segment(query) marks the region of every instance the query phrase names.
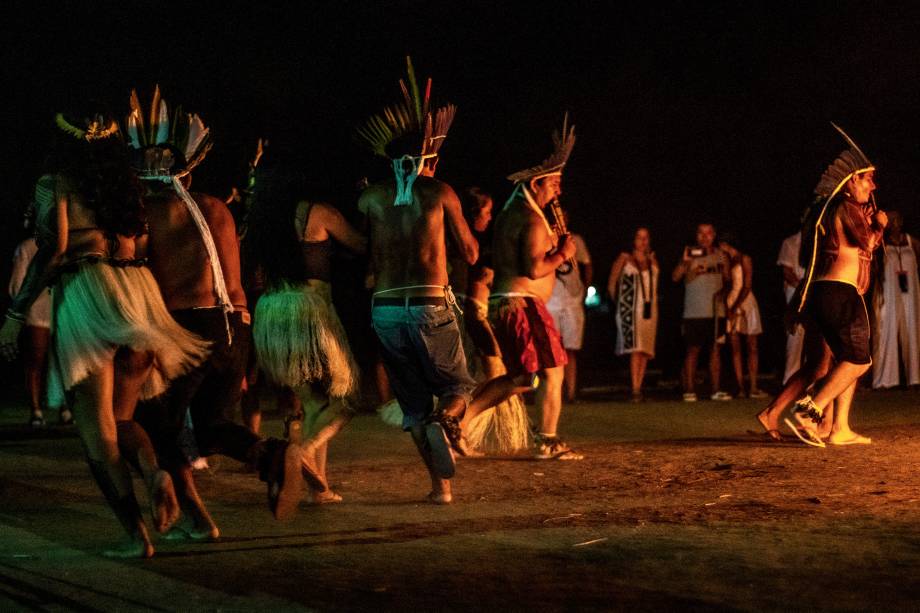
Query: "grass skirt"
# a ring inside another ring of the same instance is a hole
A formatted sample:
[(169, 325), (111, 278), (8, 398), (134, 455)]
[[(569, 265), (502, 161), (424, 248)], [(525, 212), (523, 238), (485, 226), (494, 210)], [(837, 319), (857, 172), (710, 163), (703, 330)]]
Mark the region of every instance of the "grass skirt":
[(150, 351), (154, 353), (153, 370), (140, 389), (140, 400), (154, 397), (164, 392), (170, 381), (201, 363), (207, 355), (209, 343), (181, 327), (168, 313), (157, 284), (148, 268), (137, 266), (117, 266), (102, 262), (80, 262), (74, 270), (62, 273), (53, 291), (53, 307), (52, 322), (54, 358), (49, 362), (48, 395), (50, 406), (64, 406), (64, 393), (113, 360), (117, 347), (128, 347), (137, 351)]
[(293, 388), (314, 382), (326, 385), (328, 394), (333, 397), (350, 396), (358, 390), (358, 370), (341, 323), (330, 301), (319, 288), (304, 285), (286, 287), (263, 294), (257, 303), (254, 319), (253, 337), (259, 366), (273, 382)]

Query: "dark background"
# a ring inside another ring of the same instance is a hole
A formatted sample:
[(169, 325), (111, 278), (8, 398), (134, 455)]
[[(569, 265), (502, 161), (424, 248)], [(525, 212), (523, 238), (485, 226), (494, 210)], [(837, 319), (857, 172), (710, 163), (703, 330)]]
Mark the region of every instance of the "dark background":
[[(904, 211), (908, 230), (916, 229), (915, 170), (920, 162), (918, 9), (879, 3), (674, 2), (637, 7), (606, 3), (441, 3), (404, 1), (368, 3), (347, 2), (178, 4), (158, 3), (5, 3), (2, 26), (3, 115), (2, 166), (5, 206), (0, 253), (10, 254), (19, 235), (19, 218), (43, 164), (55, 111), (84, 107), (89, 99), (123, 117), (132, 86), (147, 100), (158, 82), (167, 101), (199, 113), (212, 131), (215, 148), (196, 174), (194, 188), (223, 196), (240, 183), (257, 137), (269, 137), (276, 154), (301, 163), (314, 183), (310, 197), (327, 198), (352, 215), (359, 177), (383, 178), (387, 167), (356, 149), (351, 133), (369, 114), (396, 100), (406, 54), (412, 54), (419, 74), (433, 76), (435, 101), (452, 101), (460, 107), (438, 169), (439, 177), (458, 187), (475, 183), (493, 190), (499, 203), (508, 195), (504, 175), (540, 161), (550, 150), (549, 136), (567, 110), (577, 126), (578, 141), (566, 172), (563, 201), (570, 212), (572, 228), (584, 235), (595, 261), (595, 284), (603, 289), (612, 259), (627, 246), (637, 225), (649, 226), (662, 268), (659, 367), (676, 372), (682, 350), (677, 334), (682, 293), (668, 278), (697, 221), (706, 220), (733, 231), (756, 262), (754, 284), (767, 326), (762, 352), (765, 370), (777, 365), (782, 343), (780, 331), (781, 279), (775, 261), (781, 240), (793, 231), (821, 171), (844, 146), (828, 122), (842, 124), (876, 163), (879, 205)], [(602, 363), (613, 359), (609, 326), (592, 317), (587, 346)]]

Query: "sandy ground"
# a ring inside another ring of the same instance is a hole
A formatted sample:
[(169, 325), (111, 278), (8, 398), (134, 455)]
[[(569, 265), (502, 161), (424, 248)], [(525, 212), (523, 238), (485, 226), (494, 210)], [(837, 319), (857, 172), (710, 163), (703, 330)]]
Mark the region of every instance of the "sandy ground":
[[(346, 502), (322, 507), (303, 506), (292, 523), (276, 524), (266, 510), (264, 486), (232, 460), (222, 459), (197, 477), (222, 532), (222, 541), (211, 544), (160, 543), (153, 560), (112, 562), (95, 553), (119, 537), (119, 529), (90, 480), (73, 433), (52, 430), (36, 436), (10, 424), (24, 420), (25, 410), (8, 405), (0, 410), (0, 610), (393, 610), (737, 609), (742, 610), (919, 610), (920, 600), (920, 392), (859, 393), (854, 426), (874, 439), (872, 446), (814, 449), (794, 442), (770, 443), (753, 434), (755, 401), (682, 403), (659, 401), (636, 405), (600, 399), (566, 407), (562, 427), (571, 443), (588, 456), (581, 462), (536, 461), (526, 458), (464, 460), (458, 470), (452, 507), (422, 504), (428, 482), (407, 436), (382, 424), (373, 416), (359, 416), (334, 444), (330, 456), (330, 481)], [(281, 422), (268, 419), (264, 430), (277, 435)]]

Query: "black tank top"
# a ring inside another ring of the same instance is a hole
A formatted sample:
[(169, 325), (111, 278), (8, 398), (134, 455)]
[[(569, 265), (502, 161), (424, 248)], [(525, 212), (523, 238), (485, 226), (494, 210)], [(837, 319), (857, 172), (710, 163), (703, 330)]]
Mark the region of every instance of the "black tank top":
[(310, 279), (316, 279), (327, 282), (331, 282), (331, 268), (332, 240), (329, 238), (323, 241), (301, 241), (301, 245), (305, 278)]

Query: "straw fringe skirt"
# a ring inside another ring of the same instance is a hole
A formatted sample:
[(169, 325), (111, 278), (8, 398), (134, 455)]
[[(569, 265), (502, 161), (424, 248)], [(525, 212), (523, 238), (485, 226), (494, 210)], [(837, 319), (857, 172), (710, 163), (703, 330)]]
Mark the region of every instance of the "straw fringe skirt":
[(356, 392), (358, 385), (358, 370), (341, 323), (331, 303), (317, 288), (305, 286), (289, 286), (263, 294), (256, 305), (253, 333), (258, 365), (273, 382), (293, 388), (312, 382), (326, 384), (328, 394), (333, 397), (346, 397)]
[(128, 347), (137, 351), (152, 351), (154, 355), (153, 370), (140, 389), (140, 400), (155, 397), (166, 390), (170, 381), (201, 363), (207, 355), (209, 343), (181, 327), (170, 315), (161, 296), (160, 290), (148, 268), (140, 266), (118, 266), (103, 262), (80, 262), (74, 271), (63, 272), (53, 290), (53, 305), (52, 321), (54, 357), (49, 364), (48, 395), (51, 406), (63, 406), (65, 392), (111, 362), (118, 347)]

